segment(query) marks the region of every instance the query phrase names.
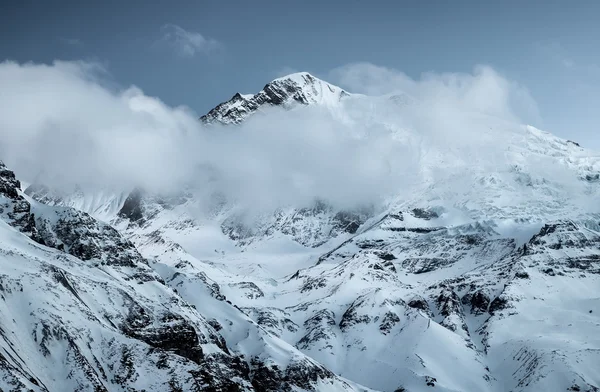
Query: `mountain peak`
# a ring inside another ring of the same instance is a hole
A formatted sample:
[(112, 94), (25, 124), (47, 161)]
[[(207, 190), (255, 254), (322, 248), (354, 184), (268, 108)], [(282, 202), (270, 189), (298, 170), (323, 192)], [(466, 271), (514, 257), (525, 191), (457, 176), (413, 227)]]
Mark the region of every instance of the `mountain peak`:
[(318, 80), (320, 81), (320, 80), (311, 74), (307, 72), (295, 72), (275, 79), (270, 83), (288, 80), (292, 81), (299, 84), (309, 82), (313, 83)]
[(342, 98), (351, 95), (342, 89), (319, 79), (307, 72), (298, 72), (275, 79), (264, 86), (261, 91), (253, 95), (246, 95), (237, 93), (229, 100), (220, 104), (199, 119), (206, 124), (218, 123), (225, 124), (239, 124), (254, 113), (271, 106), (280, 106), (287, 109), (291, 109), (298, 104), (305, 105), (317, 104), (328, 106), (336, 106)]

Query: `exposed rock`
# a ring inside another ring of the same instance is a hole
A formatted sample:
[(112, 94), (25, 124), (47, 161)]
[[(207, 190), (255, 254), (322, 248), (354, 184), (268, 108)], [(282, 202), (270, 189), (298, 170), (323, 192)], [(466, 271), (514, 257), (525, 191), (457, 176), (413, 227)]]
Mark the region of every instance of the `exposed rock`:
[(401, 263), (402, 268), (412, 273), (416, 274), (420, 274), (430, 272), (439, 268), (447, 266), (453, 263), (455, 261), (451, 259), (436, 258), (416, 257), (414, 258), (408, 258), (404, 259)]
[(323, 309), (318, 311), (304, 322), (304, 326), (307, 333), (297, 342), (296, 347), (303, 349), (307, 349), (314, 345), (317, 341), (328, 341), (336, 336), (335, 332), (332, 327), (336, 327), (335, 314), (329, 310)]
[(454, 332), (460, 330), (464, 331), (464, 336), (468, 337), (469, 331), (465, 321), (465, 317), (461, 301), (456, 292), (449, 288), (443, 288), (440, 292), (436, 299), (436, 303), (440, 313), (444, 318), (440, 324), (445, 327)]
[(186, 358), (196, 363), (200, 364), (204, 357), (196, 331), (183, 317), (172, 313), (165, 313), (158, 320), (154, 321), (151, 316), (140, 307), (133, 308), (122, 328), (123, 332), (133, 338), (141, 340), (149, 345), (158, 349), (167, 350)]
[(425, 220), (429, 220), (440, 217), (439, 216), (439, 214), (435, 211), (430, 209), (414, 208), (411, 212), (414, 217)]
[(400, 322), (400, 318), (396, 313), (389, 311), (387, 312), (386, 312), (380, 324), (379, 329), (381, 333), (385, 335), (388, 334), (395, 325)]
[(29, 202), (19, 194), (21, 185), (19, 180), (16, 179), (14, 172), (6, 168), (3, 162), (0, 160), (0, 216), (4, 215), (6, 222), (28, 236), (33, 240), (41, 244), (45, 243), (38, 233), (35, 222), (34, 216), (31, 212), (31, 207)]
[(250, 299), (254, 299), (262, 297), (264, 297), (264, 293), (263, 292), (255, 283), (251, 282), (240, 282), (238, 283), (230, 284), (231, 287), (235, 287), (243, 290), (245, 294), (246, 297)]
[(361, 314), (357, 311), (362, 305), (365, 299), (359, 298), (352, 303), (344, 313), (340, 322), (339, 326), (342, 331), (345, 331), (357, 324), (366, 324), (370, 323), (372, 319), (369, 315), (365, 314)]
[(470, 305), (470, 312), (479, 315), (487, 312), (490, 304), (490, 299), (483, 290), (478, 290), (473, 293), (469, 293), (464, 296), (461, 300), (462, 303), (466, 305)]
[(36, 219), (36, 224), (39, 230), (39, 235), (47, 245), (64, 251), (83, 260), (95, 260), (108, 265), (128, 267), (137, 267), (146, 263), (132, 243), (123, 238), (119, 232), (110, 226), (100, 222), (83, 212), (68, 208), (61, 208), (54, 211), (55, 217), (50, 218), (41, 216)]
[(381, 251), (382, 252), (378, 252), (374, 253), (381, 259), (384, 260), (389, 261), (397, 259), (392, 253)]
[(134, 189), (128, 196), (117, 215), (123, 218), (128, 219), (132, 222), (141, 222), (144, 217), (144, 212), (142, 206), (142, 200), (143, 192), (139, 189)]
[(414, 296), (406, 303), (409, 307), (422, 310), (429, 314), (431, 313), (429, 306), (426, 300), (423, 298), (419, 296)]
[(308, 73), (303, 72), (276, 79), (269, 83), (257, 94), (248, 96), (237, 93), (229, 100), (220, 104), (199, 119), (204, 123), (209, 124), (219, 123), (224, 124), (236, 124), (240, 123), (263, 107), (274, 106), (291, 107), (295, 105), (307, 105), (318, 102), (325, 96), (332, 97), (333, 101), (339, 101), (350, 94), (343, 90), (318, 79)]
[(298, 325), (291, 320), (288, 313), (280, 309), (274, 308), (243, 308), (241, 309), (259, 325), (272, 334), (279, 337), (286, 331), (292, 333), (296, 332), (299, 328)]
[(501, 295), (501, 296), (496, 297), (490, 304), (489, 308), (489, 312), (492, 316), (493, 315), (500, 311), (508, 308), (509, 307), (509, 303), (508, 299)]

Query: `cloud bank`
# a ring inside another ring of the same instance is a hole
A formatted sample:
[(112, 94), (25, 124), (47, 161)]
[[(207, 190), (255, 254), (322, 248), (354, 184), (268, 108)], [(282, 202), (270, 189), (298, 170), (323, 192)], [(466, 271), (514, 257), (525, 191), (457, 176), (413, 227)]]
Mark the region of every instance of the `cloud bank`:
[[(319, 197), (341, 208), (380, 202), (388, 196), (414, 199), (418, 193), (432, 184), (440, 184), (436, 198), (446, 198), (444, 191), (465, 192), (491, 173), (507, 173), (527, 148), (527, 136), (514, 109), (515, 86), (489, 68), (477, 68), (473, 74), (428, 75), (416, 82), (401, 73), (363, 64), (334, 71), (346, 85), (373, 94), (392, 94), (377, 98), (354, 95), (341, 106), (317, 106), (288, 111), (274, 110), (267, 115), (255, 115), (239, 127), (202, 127), (197, 114), (184, 107), (170, 107), (156, 98), (147, 96), (138, 88), (115, 89), (107, 87), (102, 68), (94, 64), (79, 62), (57, 62), (47, 65), (5, 62), (0, 65), (0, 157), (26, 182), (41, 182), (53, 187), (63, 188), (78, 184), (84, 187), (126, 189), (139, 185), (154, 191), (167, 192), (190, 186), (208, 199), (216, 192), (247, 206), (273, 208), (284, 205), (307, 205)], [(540, 175), (562, 178), (572, 186), (572, 173), (559, 168), (556, 158), (548, 157), (535, 164), (551, 174), (539, 171)], [(523, 150), (511, 151), (512, 146), (522, 146)]]
[(330, 78), (352, 91), (369, 95), (378, 95), (402, 92), (421, 100), (434, 101), (438, 104), (446, 104), (456, 109), (481, 112), (516, 121), (523, 121), (533, 125), (539, 125), (541, 118), (537, 105), (526, 88), (505, 78), (490, 66), (480, 65), (476, 66), (472, 73), (435, 73), (431, 72), (422, 74), (420, 79), (415, 80), (398, 70), (383, 67), (368, 63), (355, 63), (336, 68), (330, 72)]

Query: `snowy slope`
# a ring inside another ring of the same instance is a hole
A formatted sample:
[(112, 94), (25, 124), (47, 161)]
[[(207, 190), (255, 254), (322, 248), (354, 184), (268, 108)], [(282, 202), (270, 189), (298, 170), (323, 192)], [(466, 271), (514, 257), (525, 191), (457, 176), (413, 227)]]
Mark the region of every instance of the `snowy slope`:
[[(180, 301), (196, 308), (194, 319), (225, 342), (228, 356), (241, 357), (251, 370), (246, 380), (257, 390), (278, 390), (286, 379), (296, 380), (295, 388), (371, 388), (378, 391), (596, 391), (600, 386), (600, 341), (597, 336), (600, 325), (600, 155), (530, 126), (513, 123), (482, 113), (453, 113), (454, 124), (478, 124), (477, 131), (462, 137), (460, 128), (446, 134), (434, 132), (441, 125), (427, 123), (432, 106), (403, 94), (371, 97), (348, 93), (304, 72), (272, 81), (252, 97), (238, 94), (201, 118), (205, 124), (239, 124), (255, 113), (269, 114), (279, 110), (303, 111), (318, 106), (362, 142), (378, 138), (400, 151), (389, 160), (403, 186), (389, 187), (380, 204), (341, 209), (320, 199), (309, 205), (288, 205), (247, 220), (251, 212), (219, 198), (207, 214), (197, 214), (200, 202), (193, 189), (181, 191), (177, 197), (165, 197), (136, 190), (103, 194), (64, 194), (35, 185), (26, 192), (30, 197), (55, 207), (33, 207), (36, 224), (11, 210), (3, 219), (33, 238), (48, 236), (60, 205), (87, 212), (131, 242), (150, 270)], [(68, 209), (59, 214), (70, 219), (78, 214)], [(257, 374), (267, 374), (271, 384), (256, 379)], [(307, 380), (297, 366), (311, 369)], [(85, 227), (91, 224), (86, 218), (78, 218)]]
[[(274, 384), (277, 388), (311, 390), (326, 388), (333, 390), (364, 390), (337, 377), (327, 369), (283, 341), (267, 333), (235, 307), (223, 300), (206, 279), (189, 280), (182, 295), (164, 281), (138, 252), (132, 243), (122, 237), (114, 228), (70, 207), (54, 207), (27, 200), (21, 195), (14, 174), (0, 164), (0, 200), (5, 217), (0, 222), (0, 293), (1, 297), (0, 340), (0, 389), (13, 391), (30, 390), (48, 391), (203, 390), (267, 390)], [(15, 208), (28, 219), (14, 219)], [(25, 227), (23, 221), (34, 224)]]

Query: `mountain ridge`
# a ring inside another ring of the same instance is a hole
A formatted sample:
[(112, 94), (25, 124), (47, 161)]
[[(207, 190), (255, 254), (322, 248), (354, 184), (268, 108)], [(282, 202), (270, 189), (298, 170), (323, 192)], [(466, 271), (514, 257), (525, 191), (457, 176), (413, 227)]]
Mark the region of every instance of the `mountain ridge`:
[[(170, 381), (162, 356), (186, 389), (201, 379), (199, 390), (294, 390), (455, 391), (599, 391), (600, 379), (592, 364), (599, 363), (600, 214), (594, 203), (600, 199), (600, 160), (597, 154), (530, 126), (495, 121), (493, 116), (477, 116), (478, 131), (456, 142), (457, 133), (440, 140), (407, 122), (393, 123), (416, 110), (427, 116), (429, 108), (412, 104), (405, 99), (355, 100), (304, 72), (269, 83), (253, 98), (236, 94), (239, 106), (216, 106), (209, 122), (238, 125), (257, 112), (269, 117), (271, 109), (305, 111), (312, 104), (334, 105), (341, 116), (333, 119), (355, 124), (358, 129), (384, 124), (386, 141), (398, 139), (412, 151), (420, 186), (407, 193), (397, 193), (374, 208), (341, 208), (318, 198), (308, 205), (282, 205), (256, 217), (223, 195), (212, 195), (208, 214), (195, 214), (201, 201), (193, 189), (179, 189), (168, 198), (136, 189), (104, 198), (91, 194), (65, 194), (33, 184), (22, 193), (14, 175), (0, 169), (0, 192), (5, 187), (0, 243), (6, 256), (17, 250), (22, 265), (49, 264), (61, 293), (41, 292), (91, 308), (66, 320), (47, 319), (42, 311), (32, 320), (19, 320), (18, 327), (29, 331), (39, 318), (53, 331), (79, 326), (91, 313), (103, 321), (103, 312), (118, 328), (135, 360), (114, 349), (121, 366), (99, 344), (88, 350), (79, 341), (67, 342), (89, 362), (96, 375), (106, 390), (142, 389), (133, 379), (149, 373), (147, 390), (159, 390)], [(139, 306), (120, 306), (100, 299), (91, 303), (92, 293), (102, 293), (107, 283), (128, 293)], [(0, 263), (9, 279), (13, 297), (19, 298), (18, 279), (43, 288), (50, 285), (43, 274), (15, 275), (9, 263)], [(21, 335), (31, 352), (63, 353), (47, 341), (65, 342), (62, 332), (36, 340)], [(1, 368), (34, 389), (9, 358)], [(44, 243), (30, 252), (33, 229)], [(91, 390), (89, 378), (77, 376), (82, 390)], [(6, 316), (0, 320), (2, 329), (17, 330)], [(362, 143), (373, 136), (367, 131), (358, 138)], [(51, 379), (36, 376), (32, 378), (49, 385)], [(172, 325), (178, 342), (166, 333)], [(95, 267), (117, 280), (98, 275)], [(323, 90), (332, 99), (319, 100)], [(171, 312), (162, 312), (167, 302)], [(40, 363), (50, 363), (44, 354)]]

